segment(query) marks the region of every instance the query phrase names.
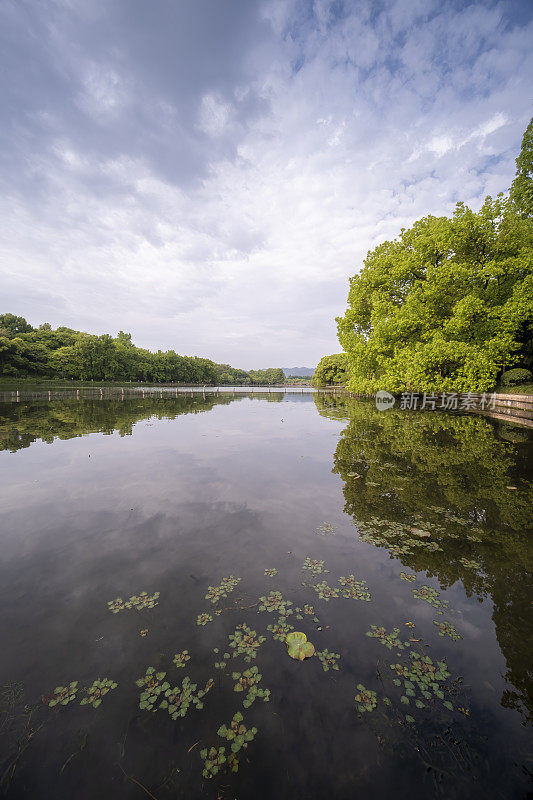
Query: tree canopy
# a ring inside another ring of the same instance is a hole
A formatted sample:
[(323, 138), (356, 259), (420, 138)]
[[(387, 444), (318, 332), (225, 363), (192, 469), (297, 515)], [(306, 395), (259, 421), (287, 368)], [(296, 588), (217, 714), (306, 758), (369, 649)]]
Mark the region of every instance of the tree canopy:
[(221, 384), (238, 385), (269, 384), (283, 381), (282, 369), (273, 369), (247, 373), (225, 364), (219, 365), (206, 358), (179, 355), (173, 350), (152, 352), (135, 346), (132, 342), (131, 334), (120, 331), (116, 337), (106, 334), (98, 336), (61, 327), (54, 330), (47, 322), (35, 329), (23, 318), (7, 313), (0, 316), (0, 377), (62, 378), (75, 380), (167, 382), (217, 385)]
[(337, 320), (339, 340), (347, 355), (350, 375), (348, 386), (351, 391), (372, 393), (380, 389), (392, 391), (482, 391), (493, 387), (500, 372), (512, 365), (529, 366), (532, 355), (533, 321), (533, 223), (530, 202), (533, 149), (530, 123), (517, 164), (518, 171), (511, 197), (487, 198), (477, 214), (460, 202), (451, 218), (427, 216), (401, 232), (399, 239), (384, 242), (367, 254), (362, 271), (351, 279), (347, 312)]
[(348, 359), (345, 353), (341, 353), (322, 357), (313, 375), (312, 382), (312, 386), (345, 385), (347, 378)]

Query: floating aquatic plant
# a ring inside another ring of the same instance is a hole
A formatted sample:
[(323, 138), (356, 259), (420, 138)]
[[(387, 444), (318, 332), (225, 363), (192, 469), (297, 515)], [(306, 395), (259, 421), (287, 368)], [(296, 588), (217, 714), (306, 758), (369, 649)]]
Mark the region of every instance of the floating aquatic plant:
[(361, 713), (370, 712), (377, 706), (377, 696), (375, 692), (366, 688), (361, 684), (357, 685), (358, 692), (355, 696), (358, 711)]
[(255, 630), (252, 630), (243, 623), (237, 627), (234, 633), (229, 635), (229, 645), (233, 650), (233, 658), (242, 655), (247, 663), (256, 657), (259, 646), (266, 640), (264, 636), (258, 636)]
[(214, 604), (231, 593), (241, 580), (241, 578), (237, 578), (232, 575), (222, 580), (219, 586), (208, 586), (208, 590), (205, 599), (209, 600)]
[(125, 604), (125, 608), (134, 608), (139, 611), (145, 608), (154, 608), (158, 603), (157, 601), (160, 595), (160, 592), (156, 592), (151, 595), (144, 591), (137, 595), (132, 595)]
[(159, 709), (167, 709), (170, 716), (175, 720), (179, 717), (185, 717), (189, 708), (191, 703), (198, 709), (203, 709), (202, 699), (212, 686), (214, 682), (209, 681), (204, 690), (200, 690), (196, 694), (197, 684), (191, 683), (189, 676), (182, 679), (182, 685), (174, 687), (167, 686), (164, 692), (164, 696), (159, 705)]
[(166, 672), (156, 672), (154, 667), (148, 667), (144, 676), (136, 681), (136, 685), (143, 690), (140, 695), (139, 708), (143, 710), (155, 711), (154, 705), (161, 694), (170, 688), (170, 684), (165, 680)]
[(316, 654), (320, 661), (325, 672), (329, 671), (330, 668), (337, 671), (339, 670), (338, 661), (340, 658), (340, 654), (332, 653), (325, 649), (322, 651), (317, 651)]
[(414, 582), (417, 576), (413, 574), (409, 574), (402, 571), (401, 573), (400, 571), (400, 578), (405, 581), (412, 582)]
[(270, 698), (270, 690), (257, 688), (263, 676), (258, 671), (257, 666), (254, 666), (242, 673), (234, 672), (233, 678), (236, 682), (234, 688), (234, 692), (242, 692), (247, 691), (247, 694), (243, 701), (243, 706), (248, 709), (257, 697), (267, 703)]
[(152, 608), (159, 603), (156, 603), (161, 593), (157, 592), (151, 595), (144, 591), (137, 595), (133, 595), (126, 601), (119, 597), (107, 603), (109, 610), (113, 613), (117, 613), (124, 610), (133, 608), (140, 611), (146, 608)]
[(409, 531), (411, 535), (416, 536), (420, 538), (428, 538), (432, 535), (429, 531), (414, 527), (411, 527)]
[(91, 705), (95, 708), (99, 707), (102, 701), (102, 699), (109, 691), (114, 689), (117, 687), (117, 683), (113, 682), (110, 678), (96, 679), (91, 686), (86, 691), (87, 693), (85, 697), (81, 700), (80, 705)]
[(313, 575), (316, 575), (329, 572), (329, 570), (325, 569), (325, 564), (324, 560), (311, 559), (307, 557), (304, 562), (302, 569), (310, 571)]
[(469, 559), (463, 557), (459, 559), (460, 563), (465, 567), (476, 570), (481, 569), (481, 564), (475, 560)]
[(115, 614), (125, 609), (126, 607), (125, 603), (122, 598), (119, 597), (107, 603), (109, 611)]
[(449, 636), (453, 640), (459, 640), (463, 638), (456, 630), (454, 626), (451, 622), (447, 621), (442, 621), (442, 622), (433, 620), (434, 624), (439, 628), (439, 636)]
[(208, 623), (213, 621), (213, 617), (209, 614), (205, 612), (204, 612), (197, 616), (197, 625), (201, 626), (205, 626)]
[(260, 603), (258, 611), (275, 612), (283, 616), (288, 616), (293, 613), (291, 606), (293, 605), (291, 601), (285, 600), (280, 591), (272, 591), (267, 595), (259, 598)]
[[(294, 630), (294, 626), (289, 624), (286, 619), (286, 617), (280, 616), (278, 619), (277, 623), (268, 625), (266, 629), (273, 633), (272, 634), (274, 639), (282, 641), (285, 641), (287, 635), (290, 631)], [(302, 618), (301, 615), (297, 615), (297, 619), (298, 617)]]
[(67, 687), (61, 686), (56, 687), (53, 692), (46, 700), (46, 704), (50, 707), (54, 707), (58, 705), (62, 705), (65, 706), (76, 698), (78, 682), (73, 680)]
[(385, 645), (389, 649), (397, 648), (397, 649), (402, 650), (410, 646), (408, 642), (402, 642), (399, 637), (400, 630), (398, 628), (394, 628), (389, 634), (384, 627), (378, 627), (374, 625), (371, 625), (371, 630), (367, 631), (365, 635), (373, 638), (377, 638), (381, 644)]
[(324, 580), (313, 587), (318, 594), (319, 598), (324, 600), (328, 602), (332, 598), (339, 598), (339, 589), (330, 587)]
[(413, 596), (417, 599), (423, 600), (431, 605), (435, 608), (446, 607), (448, 606), (448, 601), (440, 600), (440, 593), (433, 588), (426, 585), (423, 585), (422, 587), (412, 590)]
[(343, 587), (342, 592), (342, 596), (347, 599), (353, 599), (367, 601), (367, 602), (371, 601), (371, 596), (365, 580), (356, 580), (353, 574), (348, 575), (350, 576), (341, 576), (338, 580)]
[(278, 572), (279, 571), (275, 568), (266, 568), (264, 572), (265, 576), (272, 577), (274, 577)]
[[(218, 662), (215, 662), (214, 667), (217, 669), (223, 669), (227, 666), (227, 662), (231, 657), (229, 653), (224, 653), (223, 656), (223, 660)], [(215, 647), (214, 651), (217, 655), (219, 653), (219, 649)]]
[(307, 641), (307, 637), (305, 633), (296, 631), (287, 634), (286, 638), (287, 652), (291, 658), (302, 661), (313, 656), (315, 652), (315, 648), (312, 643)]
[(204, 762), (204, 768), (202, 773), (205, 778), (210, 779), (216, 775), (227, 761), (225, 754), (225, 747), (222, 746), (218, 748), (212, 747), (208, 749), (206, 748), (200, 751), (200, 755)]
[(407, 706), (412, 698), (417, 708), (424, 708), (425, 704), (420, 698), (416, 697), (417, 690), (425, 700), (430, 700), (433, 696), (441, 700), (448, 709), (453, 710), (452, 703), (445, 699), (444, 684), (450, 674), (444, 661), (433, 662), (429, 656), (410, 652), (410, 662), (407, 666), (403, 664), (391, 664), (390, 668), (396, 672), (398, 677), (393, 680), (396, 686), (404, 686), (404, 693), (399, 700)]
[(190, 660), (190, 655), (188, 650), (183, 650), (183, 651), (174, 655), (173, 662), (176, 667), (179, 668), (185, 667), (186, 662)]
[(403, 555), (412, 555), (413, 552), (411, 547), (407, 543), (399, 544), (392, 544), (387, 542), (386, 544), (391, 554), (397, 558), (401, 557)]
[(246, 749), (257, 733), (257, 728), (254, 727), (247, 729), (243, 722), (243, 715), (238, 711), (234, 716), (229, 726), (223, 725), (218, 729), (218, 735), (230, 742), (232, 752), (228, 760), (232, 772), (238, 772), (239, 762), (238, 754), (241, 749)]
[(330, 534), (335, 536), (335, 526), (328, 522), (324, 522), (324, 523), (317, 527), (316, 532), (319, 534), (324, 536)]

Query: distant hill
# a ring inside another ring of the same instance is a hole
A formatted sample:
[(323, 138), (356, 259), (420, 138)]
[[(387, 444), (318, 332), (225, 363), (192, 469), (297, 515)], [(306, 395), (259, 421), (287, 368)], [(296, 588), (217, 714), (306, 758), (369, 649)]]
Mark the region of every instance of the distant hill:
[(285, 377), (291, 376), (306, 377), (312, 377), (314, 373), (314, 368), (298, 367), (291, 368), (282, 368), (284, 373)]

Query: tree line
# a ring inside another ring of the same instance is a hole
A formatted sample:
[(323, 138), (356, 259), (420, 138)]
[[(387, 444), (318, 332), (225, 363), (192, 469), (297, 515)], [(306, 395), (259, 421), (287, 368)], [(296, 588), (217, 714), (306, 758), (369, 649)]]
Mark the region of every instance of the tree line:
[(361, 271), (350, 279), (348, 307), (343, 317), (337, 318), (339, 341), (345, 353), (324, 358), (315, 372), (315, 383), (346, 383), (351, 392), (374, 393), (380, 389), (392, 391), (484, 391), (491, 388), (509, 367), (521, 367), (524, 374), (533, 366), (533, 119), (524, 135), (515, 178), (509, 193), (487, 198), (477, 213), (460, 201), (451, 217), (426, 216), (408, 229), (402, 229), (398, 239), (384, 242), (368, 253)]
[(35, 328), (22, 317), (6, 313), (0, 316), (0, 377), (11, 378), (67, 379), (86, 381), (121, 381), (218, 385), (271, 385), (285, 382), (282, 368), (247, 371), (234, 368), (227, 364), (218, 364), (206, 358), (179, 355), (173, 350), (153, 352), (133, 345), (131, 334), (120, 331), (115, 338), (108, 334), (94, 335), (64, 327), (53, 328), (48, 322)]

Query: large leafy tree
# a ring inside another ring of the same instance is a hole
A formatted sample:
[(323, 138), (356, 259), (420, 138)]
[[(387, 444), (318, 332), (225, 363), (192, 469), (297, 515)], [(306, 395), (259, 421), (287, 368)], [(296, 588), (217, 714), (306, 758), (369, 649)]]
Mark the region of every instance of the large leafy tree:
[(516, 160), (517, 169), (516, 176), (511, 187), (510, 194), (518, 209), (519, 213), (529, 218), (533, 217), (533, 119), (532, 117), (524, 134), (521, 151)]
[(317, 386), (340, 385), (344, 385), (347, 379), (347, 373), (348, 363), (346, 354), (342, 353), (322, 357), (314, 373), (312, 380), (312, 385)]
[[(348, 357), (351, 390), (361, 392), (416, 390), (421, 391), (481, 391), (492, 387), (501, 371), (513, 364), (528, 363), (533, 329), (533, 221), (527, 210), (527, 196), (532, 184), (523, 183), (523, 191), (510, 198), (488, 198), (477, 214), (460, 202), (451, 218), (427, 216), (402, 232), (397, 240), (384, 242), (368, 254), (361, 272), (351, 279), (347, 312), (338, 321), (339, 340)], [(531, 182), (531, 140), (526, 133), (519, 175)]]

